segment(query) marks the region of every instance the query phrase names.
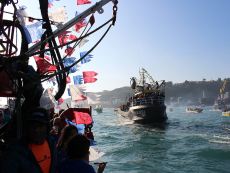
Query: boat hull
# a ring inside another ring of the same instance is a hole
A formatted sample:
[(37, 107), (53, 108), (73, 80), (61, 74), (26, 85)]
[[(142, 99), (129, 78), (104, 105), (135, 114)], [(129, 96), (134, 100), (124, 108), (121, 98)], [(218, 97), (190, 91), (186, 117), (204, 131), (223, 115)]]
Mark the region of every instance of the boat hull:
[(164, 105), (147, 105), (149, 106), (143, 105), (139, 105), (141, 106), (136, 106), (130, 107), (128, 111), (122, 111), (119, 107), (118, 110), (118, 116), (125, 119), (133, 121), (136, 123), (145, 124), (159, 123), (163, 123), (167, 121), (168, 118), (166, 112), (166, 106)]

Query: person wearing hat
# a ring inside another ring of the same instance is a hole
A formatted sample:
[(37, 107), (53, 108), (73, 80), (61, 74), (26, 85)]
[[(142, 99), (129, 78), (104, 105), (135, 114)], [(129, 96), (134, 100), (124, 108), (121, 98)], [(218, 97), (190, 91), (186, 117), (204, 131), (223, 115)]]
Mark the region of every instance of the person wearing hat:
[(38, 173), (55, 173), (56, 171), (57, 154), (55, 142), (53, 138), (51, 137), (50, 133), (49, 116), (47, 112), (44, 108), (36, 108), (29, 112), (27, 127), (27, 135), (23, 136), (17, 141), (10, 145), (10, 149), (6, 155), (3, 162), (1, 167), (2, 173), (10, 172), (12, 173), (21, 172), (25, 173), (29, 172)]

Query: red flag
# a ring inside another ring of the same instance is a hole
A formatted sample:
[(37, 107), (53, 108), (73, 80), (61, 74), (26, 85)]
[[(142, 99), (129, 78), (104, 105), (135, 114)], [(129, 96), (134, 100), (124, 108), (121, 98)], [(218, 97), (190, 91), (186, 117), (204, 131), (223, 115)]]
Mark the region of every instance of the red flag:
[(59, 105), (63, 103), (64, 101), (63, 97), (62, 99), (61, 97), (58, 101), (58, 103)]
[[(60, 45), (64, 44), (68, 42), (67, 40), (69, 39), (69, 35), (66, 34), (71, 33), (71, 31), (65, 31), (60, 34), (58, 36), (60, 44)], [(62, 46), (61, 48), (63, 48)]]
[(69, 76), (66, 76), (66, 84), (71, 83), (71, 80)]
[(97, 79), (95, 78), (84, 78), (84, 83), (93, 83), (97, 81)]
[(91, 4), (91, 1), (85, 0), (78, 0), (77, 2), (77, 6), (78, 5)]
[(51, 64), (43, 58), (34, 56), (34, 58), (37, 64), (40, 75), (41, 74), (48, 72), (48, 73), (52, 73), (56, 71), (56, 66), (55, 66)]
[(75, 25), (75, 30), (77, 31), (81, 28), (87, 25), (87, 23), (83, 23), (85, 19), (82, 19), (81, 21), (76, 24)]
[(70, 40), (74, 40), (78, 38), (76, 36), (71, 34), (69, 37)]
[(84, 72), (83, 73), (83, 77), (86, 78), (91, 78), (97, 75), (98, 75), (98, 73), (93, 71), (86, 71)]
[(91, 124), (92, 123), (92, 119), (90, 115), (87, 113), (82, 112), (78, 112), (74, 111), (74, 113), (75, 121), (77, 125), (80, 124)]
[[(75, 49), (72, 50), (72, 47), (68, 47), (67, 49), (65, 49), (65, 53), (68, 54), (69, 57), (71, 57), (71, 56), (75, 50)], [(72, 51), (71, 50), (72, 50)], [(71, 52), (70, 51), (71, 51)]]

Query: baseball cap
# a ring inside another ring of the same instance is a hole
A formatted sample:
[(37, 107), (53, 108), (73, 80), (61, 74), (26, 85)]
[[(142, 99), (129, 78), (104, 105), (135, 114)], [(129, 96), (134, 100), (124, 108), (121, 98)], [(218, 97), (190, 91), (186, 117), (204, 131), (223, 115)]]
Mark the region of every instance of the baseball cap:
[(36, 107), (38, 108), (35, 108), (30, 111), (28, 121), (33, 121), (31, 120), (38, 121), (44, 123), (48, 123), (50, 119), (46, 109), (40, 107)]

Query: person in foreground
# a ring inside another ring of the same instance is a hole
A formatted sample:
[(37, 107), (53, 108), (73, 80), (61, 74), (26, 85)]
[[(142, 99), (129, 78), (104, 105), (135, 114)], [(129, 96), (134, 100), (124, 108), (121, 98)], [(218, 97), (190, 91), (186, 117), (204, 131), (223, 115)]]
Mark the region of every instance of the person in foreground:
[(57, 144), (57, 154), (58, 152), (57, 159), (57, 167), (61, 161), (62, 160), (65, 158), (66, 152), (66, 146), (67, 142), (70, 138), (71, 137), (76, 134), (78, 134), (78, 130), (76, 126), (72, 125), (67, 125), (63, 128), (63, 132), (62, 130), (61, 135)]
[[(67, 158), (63, 159), (59, 165), (58, 172), (59, 173), (95, 173), (95, 172), (94, 168), (90, 165), (89, 164), (89, 152), (90, 142), (84, 135), (80, 134), (75, 134), (75, 135), (71, 137), (67, 143)], [(106, 163), (101, 163), (98, 168), (97, 173), (101, 173), (103, 172), (106, 165)]]
[(10, 146), (10, 149), (6, 155), (1, 167), (3, 173), (15, 173), (19, 172), (28, 173), (55, 173), (56, 171), (57, 154), (54, 140), (49, 133), (50, 133), (49, 116), (47, 112), (44, 108), (35, 108), (30, 111), (28, 120), (27, 129), (27, 135), (23, 136), (17, 141)]

